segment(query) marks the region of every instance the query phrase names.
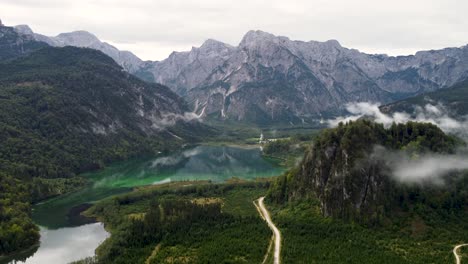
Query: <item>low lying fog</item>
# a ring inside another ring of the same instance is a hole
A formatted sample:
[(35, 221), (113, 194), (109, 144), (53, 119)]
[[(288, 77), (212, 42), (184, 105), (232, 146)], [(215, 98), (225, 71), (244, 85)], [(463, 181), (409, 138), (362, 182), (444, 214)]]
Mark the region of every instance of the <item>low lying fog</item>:
[[(443, 184), (443, 177), (452, 172), (466, 170), (468, 169), (468, 151), (465, 149), (461, 149), (455, 154), (450, 155), (432, 154), (427, 154), (412, 156), (403, 151), (391, 151), (379, 146), (374, 149), (373, 156), (385, 160), (391, 169), (392, 176), (399, 181), (405, 183), (413, 183), (430, 182), (436, 184)], [(369, 117), (382, 124), (386, 127), (390, 127), (393, 122), (398, 123), (405, 123), (409, 121), (425, 122), (434, 124), (441, 128), (444, 132), (456, 135), (464, 140), (468, 139), (468, 118), (464, 116), (457, 119), (449, 116), (449, 112), (445, 106), (441, 104), (427, 104), (423, 107), (416, 106), (413, 113), (397, 112), (390, 115), (381, 112), (378, 104), (364, 102), (347, 104), (346, 109), (351, 114), (326, 121), (330, 127), (335, 127), (341, 122), (346, 122), (352, 120), (356, 120), (362, 117)]]
[(468, 156), (465, 151), (455, 154), (445, 155), (432, 153), (430, 154), (423, 154), (415, 157), (403, 151), (394, 151), (386, 149), (381, 146), (375, 146), (372, 156), (381, 160), (384, 160), (385, 162), (391, 170), (390, 175), (400, 182), (409, 184), (420, 183), (430, 183), (438, 185), (444, 185), (444, 176), (452, 172), (458, 172), (468, 169)]

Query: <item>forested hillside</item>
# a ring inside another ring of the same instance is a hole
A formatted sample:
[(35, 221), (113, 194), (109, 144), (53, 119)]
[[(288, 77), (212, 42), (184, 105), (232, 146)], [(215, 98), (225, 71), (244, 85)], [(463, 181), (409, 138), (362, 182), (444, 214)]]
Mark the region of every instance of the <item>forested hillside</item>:
[(112, 234), (97, 250), (96, 263), (241, 263), (261, 263), (264, 258), (267, 249), (271, 234), (267, 226), (259, 216), (257, 210), (252, 202), (264, 193), (270, 182), (265, 181), (228, 183), (218, 185), (200, 181), (198, 182), (182, 182), (144, 187), (131, 193), (101, 201), (86, 211), (86, 214), (95, 216), (106, 224), (107, 228)]
[[(455, 138), (445, 135), (436, 125), (411, 122), (404, 124), (395, 124), (386, 130), (383, 125), (364, 120), (341, 124), (336, 128), (323, 131), (314, 142), (299, 167), (282, 176), (271, 189), (270, 199), (279, 203), (296, 200), (319, 199), (322, 215), (336, 217), (350, 221), (357, 221), (365, 224), (378, 225), (384, 223), (386, 219), (394, 217), (396, 210), (408, 211), (417, 204), (441, 214), (456, 213), (463, 213), (462, 207), (468, 200), (465, 189), (461, 189), (456, 184), (458, 177), (451, 175), (447, 177), (446, 182), (443, 188), (432, 184), (428, 181), (421, 180), (419, 184), (404, 184), (393, 178), (390, 165), (385, 156), (385, 151), (401, 151), (401, 155), (407, 155), (415, 159), (423, 153), (453, 153), (458, 144), (464, 144)], [(385, 150), (376, 151), (376, 146), (379, 146)]]
[[(283, 234), (283, 262), (291, 263), (453, 263), (452, 249), (454, 245), (463, 243), (467, 236), (468, 198), (468, 173), (454, 171), (437, 178), (424, 178), (411, 182), (407, 182), (395, 176), (394, 171), (399, 164), (407, 159), (414, 162), (427, 157), (449, 156), (454, 158), (457, 147), (463, 147), (464, 143), (453, 137), (445, 134), (437, 127), (431, 124), (410, 122), (406, 124), (396, 124), (386, 129), (382, 125), (366, 120), (360, 120), (340, 125), (333, 129), (324, 130), (313, 142), (300, 165), (279, 178), (270, 188), (268, 197), (273, 219)], [(433, 159), (430, 165), (439, 168), (446, 166)], [(418, 172), (413, 166), (413, 174)], [(429, 167), (418, 170), (431, 170)]]
[[(37, 241), (37, 232), (28, 216), (30, 212), (29, 203), (67, 192), (86, 184), (83, 179), (75, 177), (78, 173), (103, 167), (106, 163), (139, 155), (148, 155), (172, 149), (190, 140), (196, 140), (200, 136), (210, 131), (187, 113), (187, 108), (184, 102), (167, 88), (156, 84), (148, 84), (127, 73), (109, 57), (98, 51), (73, 47), (57, 48), (46, 47), (27, 56), (11, 61), (0, 63), (0, 171), (8, 176), (2, 176), (0, 189), (2, 197), (0, 215), (2, 222), (0, 233), (0, 254), (11, 252), (25, 245)], [(22, 237), (32, 238), (27, 240)]]

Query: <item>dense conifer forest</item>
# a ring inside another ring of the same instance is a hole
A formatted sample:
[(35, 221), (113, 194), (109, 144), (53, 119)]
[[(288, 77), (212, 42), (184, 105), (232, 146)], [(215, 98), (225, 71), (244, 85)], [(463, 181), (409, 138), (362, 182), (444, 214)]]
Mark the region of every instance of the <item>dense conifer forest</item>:
[(96, 262), (102, 263), (261, 263), (268, 247), (271, 231), (258, 214), (252, 201), (261, 196), (266, 191), (269, 182), (229, 183), (220, 185), (200, 182), (183, 182), (151, 187), (146, 187), (129, 194), (105, 200), (90, 208), (85, 214), (97, 217), (105, 223), (107, 229), (111, 232), (112, 236), (98, 248)]

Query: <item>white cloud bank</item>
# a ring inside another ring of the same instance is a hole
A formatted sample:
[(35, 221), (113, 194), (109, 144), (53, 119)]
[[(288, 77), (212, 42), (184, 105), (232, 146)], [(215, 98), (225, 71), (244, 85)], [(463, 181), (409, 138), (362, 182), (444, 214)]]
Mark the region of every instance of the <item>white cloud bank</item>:
[(450, 155), (427, 155), (414, 160), (410, 159), (399, 158), (392, 172), (393, 176), (399, 181), (407, 183), (415, 183), (423, 181), (429, 181), (438, 184), (443, 184), (443, 177), (449, 173), (468, 169), (468, 156)]
[(390, 175), (399, 182), (408, 184), (423, 183), (430, 183), (440, 185), (444, 185), (444, 177), (450, 173), (463, 171), (468, 169), (468, 156), (466, 151), (455, 154), (442, 154), (428, 153), (413, 157), (403, 151), (395, 151), (389, 150), (381, 146), (376, 146), (371, 156), (372, 159), (384, 160), (390, 170)]
[(153, 123), (153, 127), (157, 129), (164, 129), (168, 127), (174, 126), (178, 121), (185, 122), (199, 121), (201, 120), (201, 116), (196, 114), (197, 113), (189, 112), (185, 112), (182, 116), (182, 114), (169, 113), (168, 111), (168, 113), (164, 113), (159, 117), (152, 118)]

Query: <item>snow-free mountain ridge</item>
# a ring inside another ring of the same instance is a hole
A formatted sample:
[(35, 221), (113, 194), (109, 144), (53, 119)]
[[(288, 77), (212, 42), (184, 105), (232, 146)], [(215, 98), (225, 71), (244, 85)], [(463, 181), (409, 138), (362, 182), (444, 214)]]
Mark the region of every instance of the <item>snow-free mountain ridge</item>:
[(199, 115), (211, 118), (265, 124), (277, 123), (296, 124), (313, 122), (322, 116), (339, 113), (347, 102), (368, 101), (385, 103), (423, 93), (449, 87), (468, 78), (468, 46), (428, 51), (422, 51), (410, 56), (401, 56), (373, 55), (343, 47), (336, 39), (323, 42), (313, 41), (295, 41), (283, 36), (277, 36), (261, 31), (249, 31), (237, 47), (211, 39), (199, 47), (183, 52), (174, 52), (165, 60), (144, 62), (130, 52), (121, 51), (85, 31), (78, 31), (61, 34), (55, 37), (48, 37), (34, 33), (28, 26), (16, 26), (17, 31), (54, 46), (72, 46), (87, 47), (100, 50), (110, 56), (126, 70), (145, 80), (164, 84), (183, 97)]

